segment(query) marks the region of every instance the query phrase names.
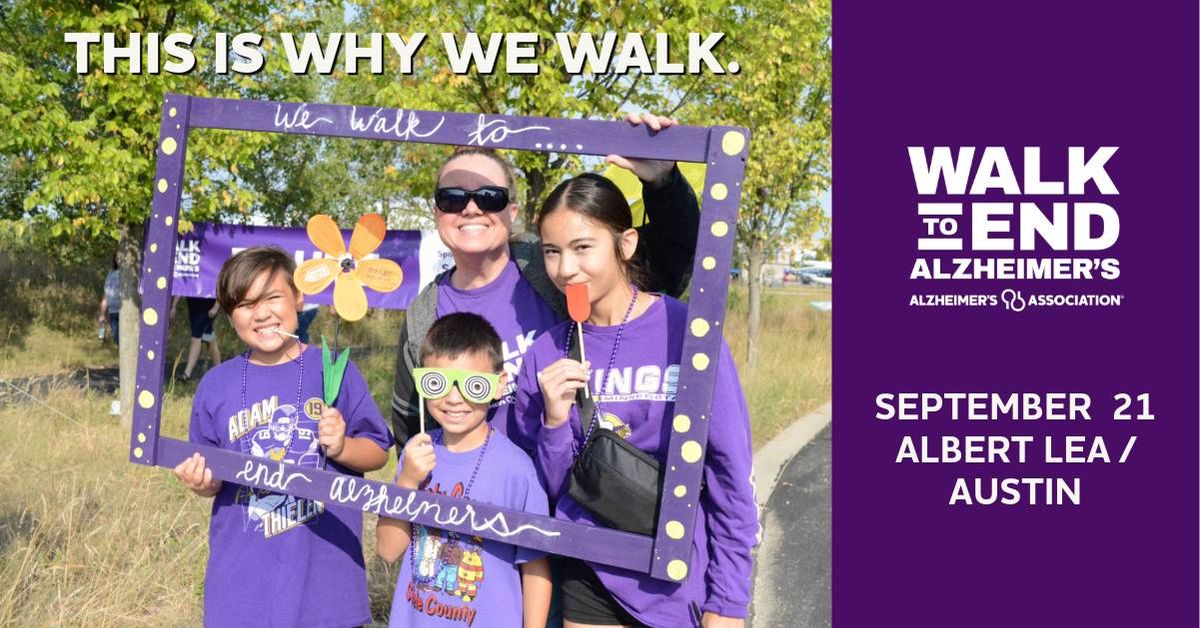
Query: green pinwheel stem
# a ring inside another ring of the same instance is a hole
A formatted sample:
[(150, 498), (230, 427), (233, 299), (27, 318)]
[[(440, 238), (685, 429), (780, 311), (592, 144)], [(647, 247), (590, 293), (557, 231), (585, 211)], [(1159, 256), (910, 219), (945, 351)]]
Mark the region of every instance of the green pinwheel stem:
[(344, 373), (348, 362), (349, 348), (343, 349), (338, 356), (334, 359), (324, 336), (322, 336), (323, 387), (323, 392), (325, 405), (332, 406), (336, 400), (343, 382)]

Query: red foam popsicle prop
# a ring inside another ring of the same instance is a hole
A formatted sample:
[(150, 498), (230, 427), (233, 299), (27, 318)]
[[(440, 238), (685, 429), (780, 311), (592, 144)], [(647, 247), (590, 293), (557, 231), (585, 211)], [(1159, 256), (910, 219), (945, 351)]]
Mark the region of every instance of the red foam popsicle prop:
[(587, 284), (572, 284), (566, 286), (566, 297), (568, 313), (571, 319), (577, 323), (581, 323), (587, 320), (590, 315), (590, 303)]
[[(566, 296), (568, 313), (571, 319), (576, 323), (580, 346), (580, 362), (586, 361), (584, 350), (582, 323), (590, 316), (590, 302), (587, 284), (571, 284), (566, 286)], [(590, 392), (585, 381), (584, 394), (590, 398)]]

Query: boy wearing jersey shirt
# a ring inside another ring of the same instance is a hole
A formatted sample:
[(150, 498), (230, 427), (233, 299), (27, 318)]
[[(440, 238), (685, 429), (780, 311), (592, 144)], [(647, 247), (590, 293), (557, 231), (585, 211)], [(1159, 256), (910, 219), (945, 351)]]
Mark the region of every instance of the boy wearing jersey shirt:
[[(225, 263), (218, 278), (218, 301), (249, 351), (207, 371), (193, 399), (189, 441), (279, 462), (315, 468), (327, 465), (332, 470), (361, 477), (363, 472), (383, 467), (392, 438), (359, 370), (348, 362), (341, 390), (333, 407), (324, 406), (321, 352), (278, 332), (293, 332), (303, 298), (292, 282), (295, 266), (292, 256), (274, 247), (256, 247), (240, 252)], [(176, 466), (175, 474), (193, 493), (213, 499), (209, 536), (210, 549), (204, 584), (204, 621), (206, 626), (343, 627), (363, 625), (371, 620), (361, 543), (362, 511), (215, 480), (199, 452)]]
[[(405, 488), (428, 491), (542, 515), (547, 514), (547, 500), (529, 457), (487, 422), (489, 402), (503, 393), (501, 341), (486, 320), (476, 314), (454, 313), (441, 318), (431, 327), (421, 348), (422, 367), (415, 374), (428, 410), (444, 428), (410, 438), (399, 459), (396, 484)], [(381, 517), (377, 527), (377, 553), (388, 562), (402, 561), (390, 614), (390, 626), (521, 626), (545, 628), (550, 596), (548, 559), (535, 551), (477, 537)]]
[[(418, 430), (418, 402), (410, 372), (418, 365), (419, 344), (436, 317), (463, 310), (483, 315), (498, 332), (505, 347), (505, 367), (510, 373), (509, 390), (492, 409), (489, 419), (498, 430), (506, 433), (514, 418), (511, 401), (521, 357), (532, 339), (566, 316), (565, 300), (546, 275), (539, 239), (530, 233), (513, 236), (513, 226), (518, 215), (516, 178), (512, 166), (493, 151), (471, 147), (453, 154), (438, 174), (435, 216), (441, 238), (453, 254), (456, 265), (427, 286), (409, 307), (400, 339), (392, 404), (392, 427), (398, 443), (402, 444)], [(628, 159), (609, 155), (610, 162), (634, 172), (643, 183), (644, 206), (650, 222), (638, 228), (646, 244), (636, 253), (649, 269), (651, 288), (676, 296), (685, 291), (694, 257), (700, 209), (694, 193), (673, 162)], [(654, 132), (675, 124), (674, 120), (652, 116), (629, 115), (626, 120), (634, 124), (645, 122)], [(514, 439), (524, 450), (532, 452), (535, 443)], [(501, 420), (491, 418), (499, 412)]]

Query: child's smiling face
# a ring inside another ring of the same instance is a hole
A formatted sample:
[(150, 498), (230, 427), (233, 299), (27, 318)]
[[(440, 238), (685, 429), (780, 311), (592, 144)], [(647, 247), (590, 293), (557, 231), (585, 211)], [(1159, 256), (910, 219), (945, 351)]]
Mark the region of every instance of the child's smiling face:
[(287, 352), (297, 343), (293, 338), (275, 333), (275, 329), (294, 334), (298, 326), (297, 313), (303, 305), (303, 295), (292, 289), (284, 272), (276, 272), (273, 276), (264, 270), (254, 281), (244, 297), (236, 306), (229, 317), (238, 336), (251, 350), (251, 358), (260, 363), (273, 364), (285, 359)]
[[(439, 399), (429, 399), (425, 400), (430, 413), (441, 425), (445, 433), (455, 438), (447, 440), (472, 439), (478, 435), (481, 443), (486, 431), (487, 416), (490, 402), (477, 403), (464, 399), (457, 385), (453, 385), (447, 394)], [(429, 368), (454, 369), (490, 373), (495, 373), (491, 359), (486, 351), (477, 351), (458, 355), (453, 358), (442, 355), (430, 355), (424, 359), (423, 366)], [(492, 400), (497, 400), (502, 396), (506, 380), (506, 374), (502, 373), (500, 381)]]
[(580, 212), (566, 207), (543, 216), (540, 228), (546, 272), (559, 290), (565, 292), (567, 285), (584, 284), (589, 285), (589, 296), (593, 305), (607, 297), (616, 287), (628, 285), (629, 281), (622, 269), (623, 260), (628, 260), (637, 248), (637, 233), (632, 228), (619, 235), (614, 242), (614, 235), (604, 225)]

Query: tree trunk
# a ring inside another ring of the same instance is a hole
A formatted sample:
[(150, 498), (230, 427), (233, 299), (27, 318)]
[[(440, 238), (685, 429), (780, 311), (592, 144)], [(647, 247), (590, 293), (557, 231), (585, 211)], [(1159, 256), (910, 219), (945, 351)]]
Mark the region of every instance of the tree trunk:
[[(120, 237), (118, 242), (117, 259), (120, 281), (121, 304), (119, 322), (119, 397), (121, 408), (121, 421), (123, 426), (131, 426), (133, 409), (137, 359), (138, 355), (140, 319), (140, 307), (138, 291), (138, 271), (140, 266), (141, 250), (139, 234), (133, 226), (123, 223), (120, 227)], [(161, 325), (167, 323), (167, 312), (161, 312), (159, 317)]]
[(541, 199), (545, 190), (546, 182), (545, 172), (541, 170), (531, 170), (526, 173), (525, 180), (527, 184), (525, 203), (522, 214), (524, 218), (525, 226), (525, 230), (530, 231), (535, 231), (535, 219)]
[(747, 342), (747, 362), (751, 371), (757, 367), (759, 355), (759, 341), (761, 325), (762, 270), (765, 259), (765, 244), (760, 241), (755, 241), (750, 244), (748, 257), (749, 265), (748, 279), (749, 283), (748, 329)]

